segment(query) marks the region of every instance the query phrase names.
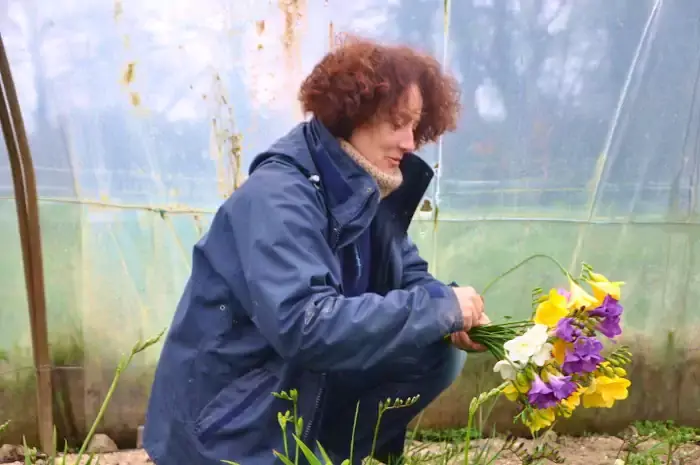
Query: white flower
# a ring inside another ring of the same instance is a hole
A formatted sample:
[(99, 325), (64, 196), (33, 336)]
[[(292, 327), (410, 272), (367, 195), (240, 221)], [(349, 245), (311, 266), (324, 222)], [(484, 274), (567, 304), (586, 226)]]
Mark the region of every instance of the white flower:
[(539, 346), (546, 343), (549, 336), (548, 333), (548, 329), (547, 325), (541, 324), (535, 324), (527, 331), (522, 335), (534, 342), (532, 343)]
[(546, 325), (536, 324), (523, 334), (505, 343), (504, 348), (507, 352), (508, 358), (514, 362), (527, 363), (531, 357), (543, 350), (543, 346), (547, 343), (548, 333), (548, 328)]
[(499, 373), (504, 380), (515, 380), (518, 370), (523, 367), (521, 364), (505, 359), (497, 362), (494, 366), (493, 371)]
[(532, 355), (531, 359), (535, 365), (542, 367), (546, 362), (552, 358), (552, 352), (553, 346), (551, 343), (545, 342), (536, 353)]

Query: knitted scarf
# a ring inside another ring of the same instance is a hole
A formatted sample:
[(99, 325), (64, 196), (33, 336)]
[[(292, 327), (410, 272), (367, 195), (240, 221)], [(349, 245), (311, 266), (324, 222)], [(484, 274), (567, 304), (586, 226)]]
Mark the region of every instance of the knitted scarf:
[(352, 159), (370, 175), (377, 183), (380, 191), (380, 195), (382, 199), (389, 195), (400, 186), (403, 181), (402, 173), (398, 167), (392, 173), (388, 173), (381, 170), (372, 163), (357, 150), (354, 146), (344, 139), (340, 139), (339, 142), (342, 148), (348, 155)]

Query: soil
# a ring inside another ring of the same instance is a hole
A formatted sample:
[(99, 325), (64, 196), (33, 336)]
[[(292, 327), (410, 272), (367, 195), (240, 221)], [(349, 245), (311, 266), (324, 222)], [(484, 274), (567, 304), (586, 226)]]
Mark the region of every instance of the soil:
[[(623, 442), (618, 438), (606, 436), (586, 437), (570, 437), (562, 436), (552, 441), (567, 465), (614, 465)], [(415, 442), (408, 446), (414, 457), (420, 457), (419, 463), (427, 465), (434, 463), (444, 464), (445, 455), (449, 454), (448, 464), (461, 464), (464, 456), (456, 447), (438, 443), (421, 443)], [(99, 461), (100, 465), (143, 465), (152, 464), (144, 450), (124, 450), (114, 453), (102, 454)], [(685, 456), (685, 461), (674, 461), (674, 463), (689, 465), (700, 465), (700, 445), (690, 445), (682, 446), (674, 457), (680, 458)], [(494, 465), (521, 465), (522, 461), (510, 452), (505, 452), (502, 456), (493, 462)], [(503, 439), (494, 439), (491, 443), (492, 451), (497, 450), (503, 443)], [(520, 440), (528, 450), (532, 447), (532, 442), (528, 440)], [(472, 446), (476, 448), (483, 446), (483, 441), (472, 441)], [(22, 465), (23, 462), (17, 461), (11, 465)], [(666, 463), (664, 454), (661, 463)], [(66, 463), (73, 464), (69, 459)], [(554, 463), (546, 461), (542, 463)]]

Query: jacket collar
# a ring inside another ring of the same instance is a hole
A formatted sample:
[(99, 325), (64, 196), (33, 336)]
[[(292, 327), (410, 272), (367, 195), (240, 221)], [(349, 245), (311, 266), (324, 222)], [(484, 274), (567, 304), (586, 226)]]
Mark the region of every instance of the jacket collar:
[[(319, 178), (329, 211), (337, 223), (335, 227), (343, 232), (339, 246), (352, 241), (368, 226), (376, 215), (380, 200), (379, 189), (376, 180), (345, 153), (336, 139), (318, 119), (313, 118), (307, 122), (299, 123), (291, 132), (274, 143), (268, 151), (254, 160), (250, 168), (250, 173), (269, 156), (280, 155), (291, 158), (293, 162), (304, 169), (309, 177), (315, 176)], [(399, 224), (402, 231), (407, 231), (412, 218), (434, 175), (432, 168), (415, 153), (407, 153), (402, 160), (400, 167), (404, 180), (401, 186), (383, 200), (390, 209), (394, 218)]]

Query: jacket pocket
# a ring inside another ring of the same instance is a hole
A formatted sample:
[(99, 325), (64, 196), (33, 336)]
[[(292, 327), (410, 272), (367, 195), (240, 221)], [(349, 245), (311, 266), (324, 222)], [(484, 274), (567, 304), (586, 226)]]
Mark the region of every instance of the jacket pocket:
[(231, 433), (243, 425), (256, 423), (259, 419), (245, 417), (247, 411), (258, 402), (264, 402), (267, 396), (272, 397), (272, 390), (277, 383), (277, 376), (263, 367), (253, 369), (232, 381), (204, 406), (195, 421), (194, 432), (200, 441), (205, 444), (221, 433)]

